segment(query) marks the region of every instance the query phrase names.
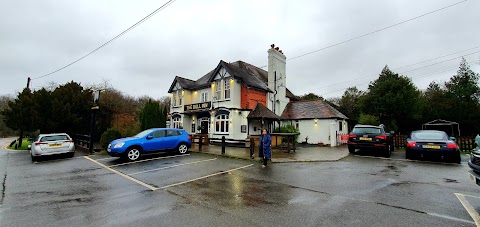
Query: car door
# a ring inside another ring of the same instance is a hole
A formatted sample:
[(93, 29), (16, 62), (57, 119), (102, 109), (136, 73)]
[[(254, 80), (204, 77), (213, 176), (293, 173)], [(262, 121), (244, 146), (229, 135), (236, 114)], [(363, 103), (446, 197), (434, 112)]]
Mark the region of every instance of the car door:
[(175, 149), (178, 144), (179, 136), (180, 132), (178, 130), (174, 130), (168, 129), (166, 130), (165, 145), (167, 148), (168, 149)]
[(166, 131), (162, 129), (161, 129), (154, 131), (147, 136), (143, 144), (143, 148), (145, 152), (152, 152), (154, 151), (166, 149), (164, 139), (165, 141), (166, 135)]

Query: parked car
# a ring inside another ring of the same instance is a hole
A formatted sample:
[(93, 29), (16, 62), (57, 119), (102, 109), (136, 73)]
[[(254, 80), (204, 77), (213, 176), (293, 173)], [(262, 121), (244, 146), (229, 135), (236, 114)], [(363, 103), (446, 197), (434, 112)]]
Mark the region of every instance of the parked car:
[(427, 158), (428, 157), (435, 158), (439, 158), (444, 161), (449, 161), (455, 163), (460, 163), (461, 159), (459, 146), (455, 143), (454, 138), (450, 138), (445, 132), (436, 130), (419, 130), (412, 132), (406, 142), (406, 158), (409, 159)]
[(32, 143), (29, 147), (32, 161), (37, 161), (39, 157), (51, 155), (66, 154), (70, 157), (73, 157), (75, 152), (75, 146), (73, 141), (69, 135), (65, 133), (56, 133), (52, 134), (40, 134)]
[(393, 137), (394, 132), (387, 133), (384, 125), (375, 126), (371, 125), (356, 125), (349, 134), (347, 143), (348, 147), (350, 153), (355, 153), (359, 149), (367, 149), (382, 152), (383, 156), (387, 157), (391, 157), (391, 152), (394, 150)]
[(164, 128), (154, 128), (143, 131), (133, 137), (117, 139), (109, 143), (107, 150), (108, 154), (113, 157), (120, 157), (125, 158), (130, 161), (136, 161), (142, 154), (163, 151), (169, 151), (174, 150), (181, 154), (189, 153), (188, 149), (191, 147), (191, 137), (184, 129)]
[(478, 136), (475, 139), (475, 146), (470, 155), (470, 159), (468, 162), (468, 164), (471, 169), (469, 172), (470, 172), (470, 177), (476, 184), (480, 186), (480, 140), (480, 136), (476, 135)]

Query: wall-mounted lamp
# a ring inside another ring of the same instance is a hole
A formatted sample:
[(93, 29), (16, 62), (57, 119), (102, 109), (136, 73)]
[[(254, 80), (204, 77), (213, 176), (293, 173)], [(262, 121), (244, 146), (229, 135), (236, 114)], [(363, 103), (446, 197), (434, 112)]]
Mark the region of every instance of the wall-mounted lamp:
[(318, 119), (316, 117), (314, 120), (315, 125), (319, 124), (318, 123)]

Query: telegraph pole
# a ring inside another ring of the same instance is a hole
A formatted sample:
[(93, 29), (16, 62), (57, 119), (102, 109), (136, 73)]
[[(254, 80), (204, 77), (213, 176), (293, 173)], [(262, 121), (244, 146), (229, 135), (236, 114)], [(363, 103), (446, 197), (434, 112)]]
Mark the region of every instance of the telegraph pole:
[[(17, 147), (21, 147), (22, 145), (23, 135), (24, 131), (21, 127), (20, 129), (20, 132), (18, 145), (20, 145)], [(27, 79), (27, 84), (26, 88), (28, 88), (29, 90), (30, 86), (31, 79), (29, 76)]]

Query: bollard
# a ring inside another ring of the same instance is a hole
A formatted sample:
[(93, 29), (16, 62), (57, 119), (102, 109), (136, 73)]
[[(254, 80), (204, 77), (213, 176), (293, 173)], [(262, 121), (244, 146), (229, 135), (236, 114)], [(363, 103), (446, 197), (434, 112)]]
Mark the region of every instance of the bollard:
[(255, 144), (254, 143), (254, 139), (252, 138), (250, 138), (250, 153), (251, 159), (254, 159), (254, 148)]
[(203, 139), (201, 135), (199, 137), (199, 150), (201, 153), (202, 149)]
[(222, 140), (221, 144), (222, 148), (221, 153), (223, 156), (225, 153), (225, 144), (226, 146), (225, 141), (225, 136), (222, 136)]

